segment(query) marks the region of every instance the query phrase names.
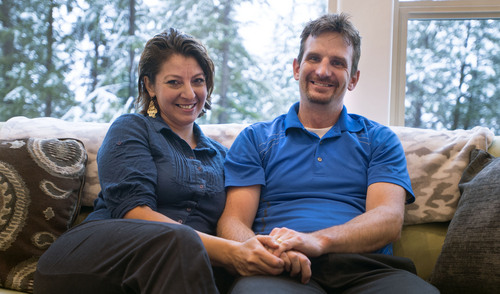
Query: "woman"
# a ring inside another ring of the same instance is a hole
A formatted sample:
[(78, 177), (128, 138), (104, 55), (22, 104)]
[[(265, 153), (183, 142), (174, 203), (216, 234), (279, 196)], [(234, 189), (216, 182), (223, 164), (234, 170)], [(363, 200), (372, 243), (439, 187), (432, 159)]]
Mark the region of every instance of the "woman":
[(35, 276), (35, 293), (218, 293), (211, 266), (223, 267), (230, 272), (242, 275), (279, 274), (284, 270), (284, 261), (263, 249), (262, 244), (274, 250), (279, 247), (270, 236), (259, 236), (244, 243), (226, 240), (214, 236), (217, 222), (226, 202), (223, 179), (223, 162), (227, 149), (217, 142), (205, 136), (194, 120), (210, 108), (210, 96), (214, 86), (213, 64), (202, 44), (193, 38), (174, 29), (170, 29), (154, 37), (147, 42), (139, 64), (139, 95), (136, 103), (139, 113), (122, 115), (112, 124), (98, 153), (98, 170), (102, 190), (95, 202), (95, 209), (83, 223), (67, 232), (57, 240), (40, 259)]

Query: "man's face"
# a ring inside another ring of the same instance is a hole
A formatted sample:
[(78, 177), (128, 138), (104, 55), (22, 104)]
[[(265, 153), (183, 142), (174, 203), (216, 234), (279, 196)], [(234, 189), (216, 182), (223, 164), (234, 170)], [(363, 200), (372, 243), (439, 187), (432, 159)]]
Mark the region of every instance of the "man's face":
[(326, 105), (332, 103), (339, 104), (343, 104), (343, 98), (347, 90), (354, 90), (359, 77), (359, 70), (353, 78), (350, 75), (352, 64), (352, 59), (353, 49), (351, 45), (347, 45), (340, 33), (328, 32), (315, 37), (309, 36), (305, 43), (303, 59), (300, 64), (295, 59), (293, 64), (294, 70), (294, 78), (299, 81), (301, 100), (303, 102)]

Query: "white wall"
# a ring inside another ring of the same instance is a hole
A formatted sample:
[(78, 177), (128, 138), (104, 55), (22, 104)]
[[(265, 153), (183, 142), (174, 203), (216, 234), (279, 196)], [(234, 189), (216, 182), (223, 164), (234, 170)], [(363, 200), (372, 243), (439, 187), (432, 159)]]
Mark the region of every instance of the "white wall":
[(392, 54), (393, 22), (393, 2), (398, 0), (329, 0), (329, 12), (335, 13), (346, 12), (352, 16), (351, 20), (360, 32), (362, 38), (361, 53), (361, 57), (359, 65), (359, 69), (361, 73), (359, 82), (355, 90), (347, 94), (345, 100), (345, 104), (349, 112), (359, 114), (367, 117), (380, 123), (388, 125), (390, 120), (389, 109), (390, 111), (391, 70), (392, 62), (391, 58)]

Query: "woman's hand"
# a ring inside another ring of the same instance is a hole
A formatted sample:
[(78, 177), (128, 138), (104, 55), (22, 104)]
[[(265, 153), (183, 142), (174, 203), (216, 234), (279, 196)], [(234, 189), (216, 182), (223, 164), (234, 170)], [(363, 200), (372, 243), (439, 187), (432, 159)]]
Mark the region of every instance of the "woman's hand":
[(285, 261), (272, 253), (267, 248), (274, 250), (278, 250), (279, 246), (272, 237), (259, 235), (251, 238), (244, 242), (234, 242), (234, 247), (229, 252), (230, 265), (232, 268), (227, 269), (243, 276), (262, 275), (279, 275), (285, 270)]

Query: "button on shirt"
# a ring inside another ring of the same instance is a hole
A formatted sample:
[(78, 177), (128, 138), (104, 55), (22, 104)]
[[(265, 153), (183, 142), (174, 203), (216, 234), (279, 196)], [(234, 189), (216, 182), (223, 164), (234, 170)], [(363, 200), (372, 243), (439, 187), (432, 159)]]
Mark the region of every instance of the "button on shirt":
[[(233, 144), (226, 158), (225, 167), (225, 186), (239, 186), (262, 185), (261, 196), (253, 228), (256, 233), (267, 234), (275, 227), (286, 227), (303, 232), (311, 232), (344, 223), (365, 212), (367, 187), (377, 182), (388, 182), (402, 186), (407, 192), (407, 203), (412, 202), (414, 198), (406, 166), (406, 161), (403, 149), (397, 136), (388, 128), (358, 115), (348, 114), (345, 106), (338, 121), (321, 139), (315, 134), (305, 129), (297, 115), (299, 103), (292, 106), (288, 114), (278, 117), (273, 121), (254, 124), (242, 131)], [(389, 246), (379, 252), (391, 253)]]
[(86, 220), (113, 218), (121, 218), (134, 207), (145, 205), (179, 222), (190, 226), (199, 231), (215, 235), (216, 225), (225, 205), (225, 198), (223, 164), (227, 149), (217, 142), (205, 136), (197, 124), (194, 124), (194, 132), (197, 142), (197, 147), (193, 149), (167, 126), (160, 116), (152, 118), (137, 114), (127, 114), (118, 118), (111, 126), (100, 148), (97, 156), (99, 177), (102, 190), (95, 202), (95, 210)]

